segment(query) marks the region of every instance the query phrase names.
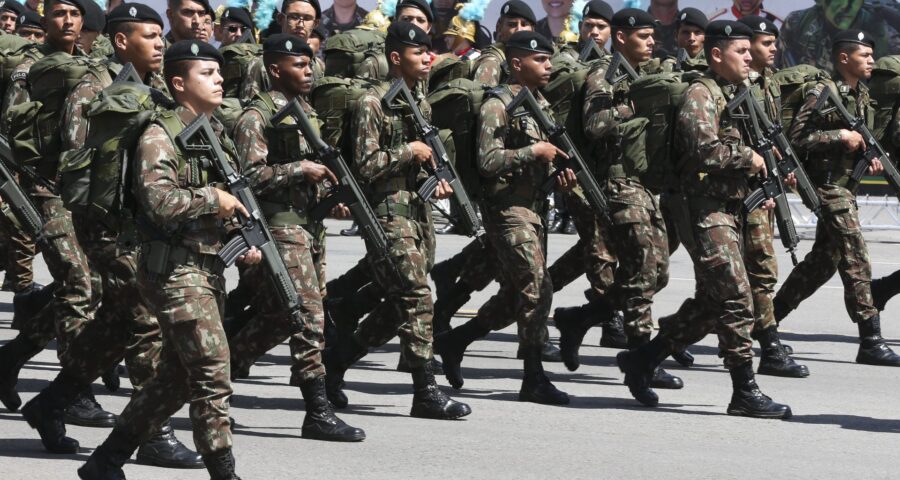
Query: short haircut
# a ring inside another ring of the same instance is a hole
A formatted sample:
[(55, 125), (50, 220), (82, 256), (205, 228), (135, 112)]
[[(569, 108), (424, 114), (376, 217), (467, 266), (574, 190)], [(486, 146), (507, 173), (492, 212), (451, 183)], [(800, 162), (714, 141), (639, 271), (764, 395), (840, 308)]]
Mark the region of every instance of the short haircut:
[(833, 45), (831, 55), (832, 63), (836, 65), (840, 54), (843, 53), (847, 54), (848, 56), (865, 46), (861, 44), (853, 42), (842, 42)]
[(110, 40), (114, 40), (117, 33), (122, 33), (126, 36), (130, 35), (135, 29), (135, 24), (139, 22), (114, 22), (108, 26), (108, 32)]
[[(718, 48), (723, 51), (733, 42), (740, 39), (719, 38), (713, 37), (714, 38), (706, 37), (704, 44), (704, 51), (707, 59), (711, 60), (712, 56), (711, 53), (714, 48)], [(739, 40), (746, 39), (743, 38)]]
[(174, 98), (176, 91), (173, 87), (172, 80), (175, 77), (185, 77), (195, 60), (180, 60), (174, 62), (166, 63), (163, 69), (164, 79), (167, 87), (173, 98)]
[[(279, 12), (283, 14), (286, 9), (287, 11), (288, 6), (294, 3), (306, 3), (310, 5), (312, 7), (313, 5), (309, 2), (305, 0), (284, 0), (281, 6), (281, 8)], [(318, 20), (319, 16), (318, 13), (317, 11), (316, 17)], [(314, 9), (315, 11), (315, 7), (313, 7)]]

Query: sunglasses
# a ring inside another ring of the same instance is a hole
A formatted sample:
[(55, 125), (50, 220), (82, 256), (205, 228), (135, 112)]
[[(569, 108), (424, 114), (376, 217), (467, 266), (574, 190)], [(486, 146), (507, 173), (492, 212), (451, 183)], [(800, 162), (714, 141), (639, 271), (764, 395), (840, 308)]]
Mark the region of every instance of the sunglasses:
[(229, 33), (241, 33), (245, 30), (245, 26), (235, 25), (230, 25), (226, 28)]

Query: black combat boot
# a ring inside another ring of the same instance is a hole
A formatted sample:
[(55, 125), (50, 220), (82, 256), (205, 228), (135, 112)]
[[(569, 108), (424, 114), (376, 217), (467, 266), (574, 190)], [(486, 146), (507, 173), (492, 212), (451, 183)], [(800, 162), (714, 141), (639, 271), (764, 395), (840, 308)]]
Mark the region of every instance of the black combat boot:
[(313, 380), (305, 381), (299, 385), (305, 402), (306, 413), (302, 427), (302, 438), (328, 441), (349, 442), (363, 441), (366, 437), (365, 432), (361, 429), (350, 426), (335, 415), (333, 408), (326, 395), (325, 380), (323, 375)]
[(13, 298), (13, 328), (20, 329), (52, 301), (58, 284), (54, 282), (41, 288), (35, 288), (15, 294)]
[(693, 366), (695, 359), (694, 357), (688, 349), (685, 349), (679, 352), (675, 352), (671, 355), (672, 359), (676, 361), (680, 365), (685, 368), (689, 368)]
[(616, 358), (620, 371), (625, 374), (624, 382), (635, 399), (645, 406), (654, 407), (659, 404), (659, 396), (652, 390), (651, 385), (657, 367), (672, 351), (666, 342), (658, 335), (640, 348), (633, 350), (620, 352)]
[(793, 415), (789, 406), (777, 403), (761, 392), (755, 381), (752, 369), (752, 360), (730, 370), (733, 386), (733, 395), (726, 412), (731, 415), (770, 419), (788, 419)]
[(477, 317), (462, 325), (452, 329), (448, 332), (435, 336), (433, 345), (435, 353), (440, 354), (443, 364), (444, 375), (452, 387), (458, 390), (464, 385), (464, 379), (461, 372), (461, 364), (467, 347), (476, 340), (485, 337), (491, 330), (480, 325)]
[(623, 349), (628, 349), (627, 337), (624, 331), (624, 318), (622, 312), (616, 311), (612, 317), (608, 322), (602, 324), (601, 333), (601, 337), (599, 345), (606, 348)]
[(0, 402), (10, 411), (17, 411), (23, 402), (15, 389), (20, 371), (27, 361), (36, 355), (42, 350), (40, 346), (33, 344), (22, 335), (18, 335), (0, 348)]
[(79, 442), (66, 436), (65, 409), (83, 391), (84, 386), (62, 375), (58, 375), (49, 385), (23, 407), (22, 414), (30, 426), (38, 431), (43, 445), (48, 452), (58, 454), (70, 454), (78, 452)]
[(524, 354), (524, 373), (523, 380), (518, 397), (519, 401), (530, 402), (549, 405), (565, 405), (569, 403), (569, 398), (567, 394), (557, 389), (550, 381), (543, 369), (541, 357), (541, 348), (540, 346), (522, 348)]
[(136, 458), (137, 464), (157, 466), (166, 468), (195, 469), (204, 468), (202, 456), (187, 447), (176, 438), (170, 420), (166, 420), (158, 432), (140, 446), (137, 452)]
[[(411, 373), (412, 369), (409, 364), (407, 360), (403, 351), (401, 350), (396, 369), (396, 371), (404, 373)], [(432, 364), (432, 368), (435, 374), (443, 374), (443, 364), (435, 358), (431, 358), (430, 363)]]
[(856, 362), (861, 364), (887, 366), (900, 366), (900, 357), (892, 351), (884, 341), (881, 335), (880, 320), (880, 315), (876, 315), (870, 319), (858, 322), (858, 326), (860, 338), (860, 345), (857, 357)]
[(437, 301), (446, 295), (453, 286), (457, 284), (457, 279), (464, 264), (465, 260), (465, 256), (459, 253), (450, 258), (434, 264), (429, 274), (435, 285), (435, 295)]
[(340, 235), (349, 237), (352, 236), (357, 236), (359, 233), (359, 228), (358, 224), (354, 221), (350, 227), (346, 229), (343, 229), (340, 231)]
[(887, 302), (893, 297), (900, 293), (900, 269), (887, 276), (877, 279), (871, 281), (871, 290), (874, 302), (874, 306), (880, 311), (884, 310)]
[(70, 424), (88, 427), (106, 428), (114, 426), (116, 418), (114, 414), (104, 410), (96, 400), (89, 384), (80, 392), (78, 396), (72, 404), (66, 408), (65, 417), (65, 421)]
[(557, 308), (554, 313), (554, 323), (560, 334), (560, 349), (563, 362), (569, 371), (575, 371), (580, 367), (579, 350), (584, 337), (590, 328), (596, 325), (611, 321), (615, 313), (608, 301), (604, 300), (592, 301), (580, 307)]
[(231, 449), (225, 449), (207, 455), (203, 455), (203, 460), (210, 475), (210, 480), (242, 480), (235, 474), (235, 459)]
[[(775, 320), (778, 325), (780, 325), (780, 322), (793, 310), (787, 306), (776, 296), (773, 300), (773, 311)], [(792, 347), (788, 344), (781, 343), (786, 354), (793, 355), (794, 352)]]
[(367, 354), (367, 348), (359, 343), (353, 335), (343, 337), (339, 343), (323, 353), (323, 362), (327, 372), (325, 383), (327, 397), (334, 407), (339, 409), (346, 408), (349, 400), (343, 390), (345, 384), (343, 378), (346, 371), (350, 366)]
[[(542, 355), (542, 359), (544, 362), (557, 363), (562, 362), (562, 356), (559, 348), (557, 347), (548, 339), (541, 348)], [(520, 348), (517, 352), (517, 359), (524, 360), (525, 356), (524, 350)]]
[(458, 282), (450, 287), (442, 294), (437, 295), (434, 305), (433, 326), (435, 335), (447, 332), (451, 327), (451, 321), (454, 315), (471, 299), (471, 295), (474, 290), (464, 282)]
[(114, 429), (109, 436), (91, 455), (87, 461), (78, 471), (79, 477), (83, 480), (126, 480), (122, 468), (137, 447), (138, 440), (122, 433), (118, 429)]
[(120, 366), (117, 364), (109, 370), (105, 372), (101, 375), (101, 380), (108, 392), (114, 393), (114, 392), (118, 391), (121, 385), (120, 378), (119, 374)]
[[(682, 380), (678, 377), (667, 372), (661, 367), (657, 366), (654, 370), (650, 383), (650, 388), (669, 389), (681, 389), (684, 385)], [(649, 335), (631, 339), (630, 338), (629, 345), (631, 350), (635, 350), (649, 343), (650, 340)]]
[(422, 367), (413, 369), (412, 374), (414, 393), (412, 406), (410, 414), (412, 417), (445, 420), (457, 419), (469, 415), (472, 411), (469, 405), (454, 400), (440, 390), (435, 381), (434, 375), (429, 362)]
[(759, 332), (756, 336), (761, 348), (761, 355), (757, 373), (763, 375), (767, 375), (798, 378), (803, 378), (809, 376), (809, 369), (804, 365), (797, 364), (785, 351), (780, 341), (776, 325)]

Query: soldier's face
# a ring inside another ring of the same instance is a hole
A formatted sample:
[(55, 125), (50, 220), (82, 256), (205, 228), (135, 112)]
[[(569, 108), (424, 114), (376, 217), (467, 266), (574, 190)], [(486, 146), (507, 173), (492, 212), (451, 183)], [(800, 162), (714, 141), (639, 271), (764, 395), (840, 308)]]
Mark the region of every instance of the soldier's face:
[(840, 54), (839, 62), (845, 64), (845, 71), (850, 75), (858, 79), (866, 79), (870, 78), (874, 65), (873, 49), (868, 46), (862, 46), (848, 54)]
[(14, 33), (16, 24), (16, 14), (8, 11), (2, 11), (0, 14), (0, 30), (6, 33)]
[(22, 26), (15, 32), (19, 36), (39, 44), (43, 44), (45, 39), (46, 35), (44, 31), (38, 28), (30, 26)]
[(422, 46), (416, 47), (405, 47), (401, 51), (392, 53), (391, 58), (393, 63), (398, 66), (402, 77), (405, 79), (412, 79), (419, 81), (427, 79), (431, 68), (431, 63), (432, 57), (427, 47)]
[(510, 67), (516, 72), (516, 77), (522, 85), (532, 88), (538, 88), (546, 86), (549, 83), (552, 67), (549, 54), (539, 53), (529, 53), (531, 54), (517, 56), (511, 59)]
[(644, 29), (624, 30), (620, 30), (616, 32), (616, 36), (618, 44), (617, 48), (627, 59), (633, 63), (642, 63), (651, 59), (655, 42), (653, 36), (654, 28), (642, 28)]
[(213, 33), (213, 21), (211, 16), (205, 15), (201, 22), (201, 28), (196, 39), (205, 42), (209, 42), (212, 37)]
[(308, 94), (312, 89), (312, 76), (311, 61), (310, 57), (304, 56), (293, 56), (285, 55), (275, 64), (271, 73), (279, 80), (286, 93), (295, 96)]
[(761, 6), (763, 0), (733, 0), (733, 3), (736, 9), (738, 9), (742, 15), (750, 15), (756, 13), (757, 9)]
[(283, 32), (292, 34), (304, 39), (309, 38), (313, 29), (318, 25), (319, 21), (316, 15), (316, 11), (312, 5), (303, 1), (298, 1), (289, 4), (285, 9), (285, 12), (280, 13), (278, 16)]
[(77, 7), (71, 5), (60, 3), (53, 3), (50, 12), (45, 12), (42, 22), (47, 33), (47, 37), (53, 42), (75, 42), (80, 34), (83, 23), (83, 17), (80, 11)]
[(220, 73), (220, 66), (218, 62), (210, 60), (192, 61), (184, 77), (173, 77), (171, 83), (179, 103), (191, 109), (196, 113), (210, 113), (222, 103), (223, 95), (223, 79)]
[(743, 39), (741, 40), (733, 40), (725, 44), (724, 49), (714, 48), (711, 51), (713, 59), (709, 66), (717, 73), (726, 80), (734, 84), (742, 82), (749, 76), (751, 58), (750, 49), (750, 39)]
[(684, 48), (692, 58), (697, 56), (702, 51), (705, 38), (704, 30), (692, 25), (684, 25), (680, 26), (677, 32), (677, 46), (680, 48)]
[(164, 46), (162, 32), (162, 27), (154, 23), (135, 23), (130, 33), (126, 35), (120, 31), (114, 36), (113, 41), (117, 56), (123, 61), (132, 63), (138, 72), (160, 72), (162, 63)]
[(405, 7), (397, 12), (396, 18), (401, 21), (412, 23), (426, 32), (430, 32), (431, 25), (427, 17), (423, 11), (414, 7)]
[(499, 21), (496, 36), (498, 41), (503, 42), (507, 41), (512, 34), (518, 31), (533, 31), (533, 25), (525, 19), (519, 18), (514, 18), (502, 17)]
[(239, 40), (248, 28), (239, 22), (228, 20), (223, 20), (221, 24), (221, 42), (223, 46), (231, 45)]
[(757, 34), (753, 38), (751, 44), (752, 67), (756, 70), (760, 71), (766, 67), (774, 66), (775, 57), (777, 52), (776, 36), (772, 35)]
[(210, 18), (204, 7), (201, 3), (188, 0), (183, 0), (177, 9), (167, 9), (166, 12), (171, 28), (176, 40), (199, 40), (208, 41), (209, 35), (206, 31), (205, 21)]
[(611, 32), (609, 23), (603, 19), (586, 17), (582, 20), (580, 27), (580, 36), (583, 38), (590, 38), (596, 42), (601, 47), (605, 45), (609, 39)]

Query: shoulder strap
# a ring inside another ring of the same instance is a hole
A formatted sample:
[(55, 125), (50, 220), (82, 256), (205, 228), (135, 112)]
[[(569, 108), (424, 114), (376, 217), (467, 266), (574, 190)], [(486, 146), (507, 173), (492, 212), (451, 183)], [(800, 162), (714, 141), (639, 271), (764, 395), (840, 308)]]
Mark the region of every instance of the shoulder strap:
[(720, 86), (711, 78), (707, 76), (703, 76), (693, 80), (696, 82), (704, 85), (710, 92), (717, 104), (720, 112), (724, 110), (727, 104), (724, 94)]

